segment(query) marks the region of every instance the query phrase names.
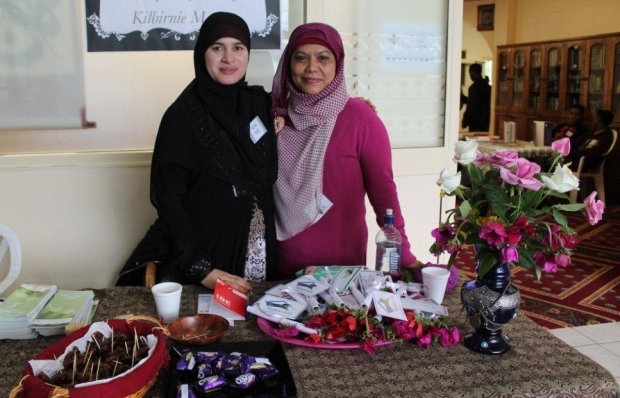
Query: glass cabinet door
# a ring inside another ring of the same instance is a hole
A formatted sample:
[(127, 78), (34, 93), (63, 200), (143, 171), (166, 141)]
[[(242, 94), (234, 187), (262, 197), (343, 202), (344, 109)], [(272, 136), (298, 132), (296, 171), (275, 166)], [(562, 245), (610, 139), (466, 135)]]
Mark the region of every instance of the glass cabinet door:
[(582, 74), (583, 72), (583, 66), (582, 62), (583, 58), (583, 47), (579, 45), (573, 45), (568, 48), (567, 55), (567, 70), (565, 86), (566, 90), (565, 110), (569, 110), (571, 106), (580, 103)]
[(561, 57), (561, 50), (557, 47), (551, 47), (547, 54), (547, 67), (546, 90), (545, 94), (546, 98), (546, 102), (545, 109), (549, 111), (557, 111), (559, 108), (559, 92), (562, 60)]
[(508, 52), (500, 52), (498, 59), (498, 88), (497, 105), (502, 106), (510, 106), (509, 100), (510, 88), (509, 80), (508, 59)]
[(588, 106), (592, 112), (598, 109), (601, 109), (603, 105), (604, 87), (605, 79), (605, 46), (601, 43), (596, 43), (591, 47), (589, 63), (590, 67), (590, 72), (588, 90)]
[(615, 44), (615, 49), (614, 53), (615, 55), (614, 62), (613, 79), (612, 88), (613, 92), (612, 101), (612, 107), (611, 109), (614, 115), (620, 115), (620, 43)]
[(513, 86), (512, 97), (513, 107), (522, 107), (523, 105), (524, 92), (523, 92), (525, 64), (525, 53), (520, 50), (515, 51), (513, 61)]
[(541, 109), (541, 92), (542, 70), (542, 51), (539, 49), (535, 49), (530, 52), (529, 73), (529, 100), (528, 107), (532, 109)]

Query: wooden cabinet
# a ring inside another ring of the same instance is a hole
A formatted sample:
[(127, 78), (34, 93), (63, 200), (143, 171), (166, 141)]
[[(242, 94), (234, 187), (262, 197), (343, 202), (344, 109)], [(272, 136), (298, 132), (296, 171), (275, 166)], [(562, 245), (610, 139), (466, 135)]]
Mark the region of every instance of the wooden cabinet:
[(586, 109), (585, 121), (591, 120), (591, 113), (597, 109), (608, 109), (613, 111), (616, 116), (611, 127), (620, 128), (620, 33), (554, 41), (498, 46), (495, 81), (495, 134), (503, 137), (503, 126), (505, 121), (515, 121), (518, 140), (534, 140), (533, 121), (538, 120), (550, 121), (555, 125), (568, 119), (568, 110), (574, 103), (581, 103)]
[[(584, 121), (587, 125), (591, 120), (593, 112), (597, 109), (607, 109), (612, 111), (615, 117), (611, 127), (620, 131), (620, 33), (553, 41), (497, 46), (496, 71), (494, 82), (495, 98), (495, 134), (503, 137), (504, 122), (514, 121), (516, 125), (516, 139), (530, 141), (534, 139), (533, 120), (550, 121), (554, 126), (569, 119), (568, 111), (571, 105), (578, 103), (584, 106), (586, 110)], [(614, 152), (608, 158), (605, 170), (607, 204), (620, 204), (620, 184), (615, 183), (620, 177), (620, 145), (617, 145)]]

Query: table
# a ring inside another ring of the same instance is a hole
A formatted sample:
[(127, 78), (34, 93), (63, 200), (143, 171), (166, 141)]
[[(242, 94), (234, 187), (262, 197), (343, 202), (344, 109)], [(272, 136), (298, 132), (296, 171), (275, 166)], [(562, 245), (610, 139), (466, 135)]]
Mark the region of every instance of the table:
[(535, 146), (532, 142), (526, 141), (505, 142), (500, 140), (494, 140), (488, 141), (480, 140), (476, 140), (478, 143), (478, 150), (485, 153), (491, 154), (497, 151), (512, 151), (529, 154), (530, 153), (552, 154), (555, 151), (549, 146)]
[(555, 151), (549, 146), (535, 146), (532, 142), (526, 141), (517, 141), (509, 143), (502, 141), (487, 141), (477, 140), (478, 144), (478, 150), (483, 153), (492, 154), (497, 151), (512, 151), (517, 152), (520, 156), (540, 165), (542, 171), (548, 172), (551, 160), (555, 153)]
[[(511, 338), (512, 350), (500, 356), (488, 356), (470, 351), (462, 345), (451, 347), (432, 346), (426, 349), (407, 343), (379, 347), (375, 355), (366, 354), (362, 349), (342, 350), (324, 350), (283, 344), (294, 377), (299, 397), (375, 397), (379, 396), (438, 397), (470, 396), (555, 397), (560, 395), (572, 397), (617, 397), (620, 389), (609, 372), (524, 316), (518, 316), (503, 331)], [(100, 302), (94, 320), (104, 320), (126, 314), (156, 316), (155, 306), (149, 289), (142, 287), (117, 287), (94, 290)], [(22, 341), (18, 340), (0, 340), (2, 359), (0, 363), (0, 396), (6, 397), (11, 389), (19, 383), (26, 362), (62, 336), (54, 336)], [(262, 340), (269, 339), (258, 327), (254, 316), (250, 315), (245, 322), (238, 322), (228, 331), (223, 342)], [(181, 315), (195, 314), (198, 293), (207, 293), (206, 289), (195, 286), (184, 286)], [(459, 288), (446, 294), (444, 304), (448, 306), (454, 321), (463, 322), (466, 314), (460, 310)], [(156, 383), (148, 393), (147, 397), (162, 397), (165, 374), (161, 372)], [(274, 284), (265, 283), (257, 286), (256, 293), (260, 294)], [(459, 327), (463, 332), (470, 328), (462, 323)]]

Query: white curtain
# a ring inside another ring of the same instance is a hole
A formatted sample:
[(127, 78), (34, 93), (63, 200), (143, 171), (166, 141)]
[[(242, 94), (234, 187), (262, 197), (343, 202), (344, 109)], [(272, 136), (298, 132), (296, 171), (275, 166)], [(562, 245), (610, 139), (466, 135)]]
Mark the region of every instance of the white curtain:
[(83, 63), (82, 34), (78, 22), (79, 4), (74, 0), (0, 0), (0, 130), (11, 130), (69, 128), (82, 128), (85, 111), (85, 97)]

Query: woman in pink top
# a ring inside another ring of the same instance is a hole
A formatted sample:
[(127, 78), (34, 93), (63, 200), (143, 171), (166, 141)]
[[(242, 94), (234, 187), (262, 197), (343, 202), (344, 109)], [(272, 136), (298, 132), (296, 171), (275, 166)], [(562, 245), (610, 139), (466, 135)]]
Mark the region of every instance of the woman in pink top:
[(367, 194), (375, 213), (378, 225), (382, 225), (386, 208), (394, 209), (395, 223), (403, 238), (401, 265), (416, 264), (416, 258), (411, 252), (393, 178), (390, 142), (385, 127), (373, 110), (362, 100), (350, 98), (346, 91), (344, 75), (344, 48), (338, 32), (330, 26), (322, 23), (308, 23), (295, 29), (280, 61), (273, 83), (271, 95), (276, 126), (279, 158), (278, 178), (274, 190), (277, 210), (276, 219), (280, 276), (288, 278), (307, 266), (326, 265), (365, 265), (368, 230), (365, 219), (365, 195)]

